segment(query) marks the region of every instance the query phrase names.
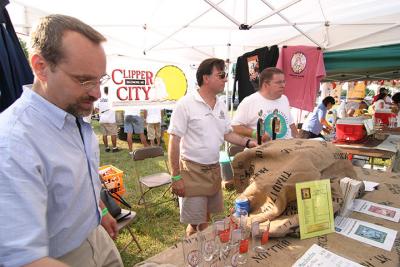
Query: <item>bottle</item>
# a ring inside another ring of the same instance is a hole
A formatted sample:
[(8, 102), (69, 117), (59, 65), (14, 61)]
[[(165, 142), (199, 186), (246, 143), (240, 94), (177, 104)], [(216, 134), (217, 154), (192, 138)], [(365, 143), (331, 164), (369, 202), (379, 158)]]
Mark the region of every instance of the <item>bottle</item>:
[(257, 144), (260, 145), (262, 144), (262, 137), (264, 134), (264, 125), (262, 117), (261, 119), (260, 117), (257, 121)]

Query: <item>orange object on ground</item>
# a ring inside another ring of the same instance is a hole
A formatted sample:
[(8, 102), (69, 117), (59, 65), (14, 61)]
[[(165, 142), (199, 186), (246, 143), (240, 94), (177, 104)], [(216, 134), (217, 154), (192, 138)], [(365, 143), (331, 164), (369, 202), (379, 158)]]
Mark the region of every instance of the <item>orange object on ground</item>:
[(123, 171), (122, 171), (115, 167), (111, 165), (106, 165), (99, 167), (99, 174), (100, 176), (111, 193), (119, 193), (117, 194), (122, 195), (126, 192), (123, 182)]

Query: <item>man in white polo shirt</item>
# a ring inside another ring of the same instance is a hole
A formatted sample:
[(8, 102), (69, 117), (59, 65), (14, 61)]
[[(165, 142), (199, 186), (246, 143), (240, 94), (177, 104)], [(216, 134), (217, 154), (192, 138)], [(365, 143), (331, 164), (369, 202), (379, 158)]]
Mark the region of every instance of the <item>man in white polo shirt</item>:
[(186, 232), (188, 236), (196, 232), (197, 224), (202, 229), (206, 228), (209, 214), (223, 211), (223, 199), (221, 187), (221, 180), (219, 162), (219, 155), (220, 147), (225, 140), (238, 145), (249, 147), (256, 147), (256, 141), (236, 135), (232, 130), (228, 113), (225, 104), (216, 97), (224, 88), (227, 78), (224, 61), (220, 59), (211, 58), (203, 61), (200, 65), (196, 74), (199, 90), (185, 96), (179, 100), (172, 114), (168, 131), (170, 135), (169, 148), (169, 159), (171, 166), (172, 192), (180, 197), (180, 221), (188, 225)]

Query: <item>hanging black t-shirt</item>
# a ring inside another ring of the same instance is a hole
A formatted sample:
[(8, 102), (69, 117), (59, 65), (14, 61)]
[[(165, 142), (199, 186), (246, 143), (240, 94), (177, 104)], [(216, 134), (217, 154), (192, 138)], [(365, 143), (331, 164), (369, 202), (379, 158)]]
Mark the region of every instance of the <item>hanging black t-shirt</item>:
[(279, 56), (279, 48), (275, 45), (269, 48), (266, 46), (244, 54), (237, 59), (235, 79), (233, 93), (233, 101), (235, 98), (236, 90), (236, 86), (238, 87), (238, 91), (239, 101), (240, 103), (246, 96), (250, 95), (258, 90), (259, 75), (261, 71), (268, 67), (275, 67)]

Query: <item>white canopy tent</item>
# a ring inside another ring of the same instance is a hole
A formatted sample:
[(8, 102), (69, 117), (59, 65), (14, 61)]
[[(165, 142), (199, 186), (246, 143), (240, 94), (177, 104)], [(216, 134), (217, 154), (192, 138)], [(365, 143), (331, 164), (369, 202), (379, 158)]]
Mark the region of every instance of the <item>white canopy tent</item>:
[(237, 57), (256, 48), (273, 45), (311, 45), (318, 46), (327, 51), (332, 51), (400, 43), (400, 1), (396, 0), (242, 0), (148, 0), (144, 1), (128, 0), (116, 0), (112, 1), (100, 0), (75, 0), (65, 1), (43, 0), (11, 0), (7, 8), (10, 14), (17, 32), (23, 34), (28, 34), (39, 17), (52, 13), (60, 13), (74, 16), (93, 26), (108, 37), (106, 48), (108, 55), (124, 55), (129, 57), (170, 62), (177, 62), (196, 65), (205, 58), (212, 57), (229, 58), (234, 63)]

